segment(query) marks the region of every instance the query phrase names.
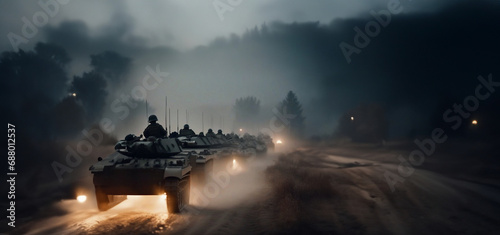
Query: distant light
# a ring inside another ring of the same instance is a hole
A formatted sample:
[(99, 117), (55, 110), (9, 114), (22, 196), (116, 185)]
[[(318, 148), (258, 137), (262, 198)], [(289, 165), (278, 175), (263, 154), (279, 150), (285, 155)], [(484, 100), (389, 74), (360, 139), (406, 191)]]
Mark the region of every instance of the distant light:
[(354, 119), (354, 117), (352, 116), (350, 118), (352, 122)]
[(473, 125), (477, 125), (478, 124), (477, 120), (473, 120), (472, 123)]
[(276, 143), (278, 144), (282, 144), (282, 141), (281, 140), (277, 140)]
[(241, 132), (244, 130), (241, 128), (238, 130)]
[(232, 164), (232, 169), (235, 170), (238, 168), (238, 165), (236, 160), (234, 158)]
[(76, 97), (76, 93), (74, 93), (70, 94), (74, 97)]
[(164, 194), (161, 195), (161, 199), (164, 200), (168, 197), (167, 196), (165, 192)]
[(87, 200), (87, 196), (85, 195), (78, 195), (80, 196), (76, 196), (78, 197), (76, 198), (78, 202), (83, 203)]

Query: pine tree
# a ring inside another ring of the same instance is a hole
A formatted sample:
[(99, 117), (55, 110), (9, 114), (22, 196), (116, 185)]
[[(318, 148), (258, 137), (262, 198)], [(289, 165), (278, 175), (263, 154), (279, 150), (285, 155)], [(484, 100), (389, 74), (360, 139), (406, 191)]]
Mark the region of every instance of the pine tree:
[(293, 91), (289, 91), (285, 99), (279, 104), (278, 108), (282, 115), (282, 118), (286, 116), (286, 120), (281, 120), (284, 125), (285, 125), (288, 132), (292, 137), (296, 138), (300, 138), (304, 136), (305, 124), (304, 125), (305, 118), (302, 113), (303, 112), (302, 107), (297, 97)]

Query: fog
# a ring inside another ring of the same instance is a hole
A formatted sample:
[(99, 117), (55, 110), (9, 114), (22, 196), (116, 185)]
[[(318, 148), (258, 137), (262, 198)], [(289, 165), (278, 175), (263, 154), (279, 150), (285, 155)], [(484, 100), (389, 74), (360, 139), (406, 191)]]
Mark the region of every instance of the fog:
[[(365, 13), (357, 19), (336, 19), (328, 23), (319, 22), (307, 23), (264, 22), (247, 28), (245, 32), (227, 37), (223, 35), (200, 46), (188, 50), (163, 45), (152, 47), (145, 43), (150, 37), (134, 34), (134, 29), (138, 27), (133, 17), (125, 9), (113, 8), (112, 20), (101, 24), (102, 31), (93, 29), (90, 22), (80, 20), (62, 21), (58, 24), (49, 25), (41, 30), (45, 42), (56, 45), (67, 51), (71, 60), (66, 67), (68, 83), (72, 76), (78, 76), (91, 70), (90, 56), (110, 50), (131, 60), (129, 72), (123, 73), (120, 83), (107, 84), (106, 89), (108, 93), (101, 113), (119, 122), (117, 113), (112, 110), (111, 103), (123, 95), (131, 95), (133, 87), (141, 86), (148, 73), (146, 67), (158, 68), (169, 75), (157, 87), (148, 91), (146, 96), (140, 93), (138, 97), (149, 102), (152, 111), (164, 117), (165, 96), (169, 97), (169, 105), (173, 114), (179, 108), (181, 126), (186, 120), (185, 110), (191, 113), (189, 121), (197, 131), (201, 129), (201, 110), (206, 109), (206, 117), (216, 120), (225, 119), (227, 131), (233, 130), (231, 107), (237, 97), (255, 96), (262, 101), (263, 112), (270, 114), (273, 107), (291, 90), (296, 92), (307, 113), (308, 134), (331, 134), (337, 125), (337, 119), (347, 110), (365, 102), (379, 102), (387, 108), (390, 118), (394, 124), (391, 130), (393, 136), (404, 136), (414, 129), (423, 132), (432, 123), (431, 116), (443, 111), (438, 108), (449, 102), (458, 101), (473, 91), (467, 88), (475, 83), (474, 78), (485, 73), (494, 73), (498, 55), (472, 46), (481, 44), (490, 51), (494, 51), (496, 38), (492, 31), (496, 17), (493, 10), (487, 10), (486, 1), (474, 4), (472, 9), (466, 4), (455, 4), (431, 13), (414, 11), (399, 15), (393, 15), (391, 21), (361, 54), (352, 54), (353, 64), (347, 63), (339, 47), (340, 42), (351, 42), (355, 34), (354, 27), (362, 27), (371, 19)], [(131, 127), (132, 132), (139, 133), (144, 122), (138, 122)], [(145, 117), (146, 109), (134, 109), (133, 112)], [(454, 21), (443, 29), (438, 25)], [(470, 39), (466, 35), (484, 35)], [(456, 71), (457, 66), (464, 68), (460, 72)], [(429, 49), (420, 50), (423, 45)]]

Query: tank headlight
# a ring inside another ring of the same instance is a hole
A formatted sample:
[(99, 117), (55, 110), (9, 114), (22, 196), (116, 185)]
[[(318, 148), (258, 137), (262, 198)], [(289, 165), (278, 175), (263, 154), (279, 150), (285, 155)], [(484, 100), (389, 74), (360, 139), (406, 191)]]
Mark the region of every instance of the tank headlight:
[(238, 168), (238, 165), (236, 159), (233, 159), (232, 164), (232, 169), (234, 170)]
[(78, 195), (80, 196), (76, 196), (78, 197), (76, 198), (79, 203), (83, 203), (87, 200), (87, 196), (85, 195)]

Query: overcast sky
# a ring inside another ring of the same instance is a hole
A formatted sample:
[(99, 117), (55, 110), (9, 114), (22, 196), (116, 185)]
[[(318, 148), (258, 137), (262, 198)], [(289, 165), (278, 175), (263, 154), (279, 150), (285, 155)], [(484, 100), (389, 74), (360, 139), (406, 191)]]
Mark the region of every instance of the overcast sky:
[[(379, 10), (386, 9), (390, 0), (359, 0), (355, 1), (343, 0), (314, 0), (310, 1), (294, 0), (249, 0), (229, 1), (225, 0), (213, 1), (201, 0), (179, 1), (168, 1), (154, 0), (150, 1), (116, 0), (107, 1), (89, 0), (85, 1), (73, 0), (63, 0), (70, 2), (62, 6), (54, 16), (50, 18), (48, 24), (54, 26), (68, 20), (80, 20), (85, 22), (94, 35), (98, 35), (110, 25), (124, 23), (115, 21), (128, 21), (130, 28), (126, 29), (131, 35), (146, 39), (147, 45), (152, 46), (170, 46), (180, 49), (187, 49), (206, 44), (217, 37), (230, 35), (231, 33), (240, 34), (250, 28), (275, 21), (290, 22), (299, 22), (318, 21), (324, 23), (328, 23), (336, 19), (351, 18), (367, 14), (371, 10)], [(6, 35), (9, 31), (20, 34), (23, 23), (21, 19), (25, 17), (32, 20), (34, 14), (43, 8), (35, 1), (14, 1), (0, 0), (0, 16), (1, 22), (0, 35)], [(417, 1), (401, 0), (406, 13), (417, 11), (431, 11), (443, 4), (444, 0), (437, 4), (430, 0), (421, 0)], [(1, 39), (2, 50), (9, 49), (9, 43), (6, 36)], [(217, 11), (213, 3), (222, 3), (216, 6), (229, 6), (228, 11)], [(240, 3), (232, 7), (230, 2)], [(39, 34), (35, 39), (43, 40)], [(51, 2), (46, 0), (41, 2)]]

